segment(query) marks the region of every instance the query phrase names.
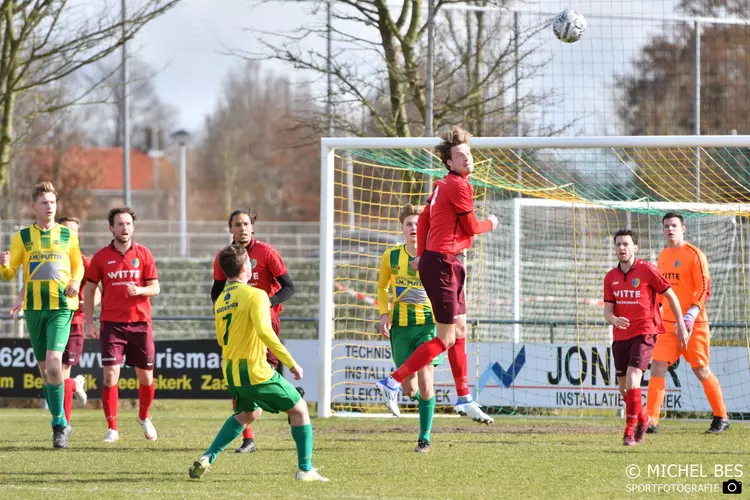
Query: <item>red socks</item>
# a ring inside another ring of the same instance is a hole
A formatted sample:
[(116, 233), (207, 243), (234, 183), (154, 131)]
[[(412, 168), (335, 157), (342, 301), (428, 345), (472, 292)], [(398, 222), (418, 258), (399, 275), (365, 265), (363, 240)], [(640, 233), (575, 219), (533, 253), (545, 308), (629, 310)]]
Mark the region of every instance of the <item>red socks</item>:
[(250, 425), (249, 425), (247, 426), (246, 426), (242, 433), (243, 439), (254, 439), (254, 433)]
[(73, 395), (75, 391), (76, 387), (75, 381), (70, 378), (64, 380), (64, 391), (63, 406), (66, 420), (69, 422), (71, 421)]
[(466, 338), (457, 338), (454, 345), (448, 351), (448, 357), (458, 397), (465, 396), (470, 394), (468, 382), (468, 360), (466, 352)]
[(109, 429), (118, 430), (117, 415), (118, 411), (119, 393), (118, 386), (102, 386), (102, 405), (107, 423)]
[(626, 418), (625, 435), (633, 436), (636, 425), (639, 421), (644, 424), (648, 416), (643, 410), (641, 388), (636, 388), (634, 389), (628, 389), (626, 392), (625, 404), (626, 402)]
[(155, 389), (155, 384), (152, 382), (150, 386), (139, 385), (139, 420), (146, 420), (149, 416), (149, 411), (152, 403), (154, 399)]
[(444, 352), (447, 348), (446, 344), (438, 336), (431, 340), (422, 344), (413, 353), (392, 375), (393, 379), (400, 383), (408, 376), (413, 374), (430, 363), (435, 357)]

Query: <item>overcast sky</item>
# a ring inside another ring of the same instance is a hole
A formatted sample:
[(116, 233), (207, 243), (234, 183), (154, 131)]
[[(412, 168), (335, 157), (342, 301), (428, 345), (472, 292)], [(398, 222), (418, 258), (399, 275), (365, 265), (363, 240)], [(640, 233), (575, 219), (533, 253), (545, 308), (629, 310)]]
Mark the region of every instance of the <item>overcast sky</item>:
[[(230, 69), (239, 62), (236, 56), (222, 54), (228, 48), (253, 50), (254, 34), (246, 32), (246, 28), (261, 28), (271, 31), (289, 30), (313, 21), (304, 9), (292, 3), (259, 5), (251, 0), (185, 0), (182, 4), (146, 27), (133, 43), (132, 49), (149, 64), (161, 70), (155, 78), (157, 89), (164, 100), (179, 110), (177, 125), (194, 131), (202, 125), (203, 117), (212, 110), (218, 97), (222, 80)], [(522, 3), (525, 7), (557, 12), (569, 6), (589, 15), (589, 29), (584, 39), (574, 45), (565, 45), (554, 40), (546, 42), (554, 61), (547, 74), (534, 83), (548, 88), (555, 87), (567, 97), (562, 107), (545, 111), (545, 115), (556, 111), (565, 121), (573, 108), (598, 117), (587, 119), (585, 133), (610, 133), (612, 106), (603, 94), (604, 82), (628, 70), (630, 62), (647, 34), (659, 31), (659, 23), (645, 23), (596, 18), (598, 14), (664, 15), (672, 13), (675, 0), (580, 0), (563, 2), (554, 0), (530, 0)], [(290, 69), (278, 63), (267, 63), (264, 67), (291, 74)]]

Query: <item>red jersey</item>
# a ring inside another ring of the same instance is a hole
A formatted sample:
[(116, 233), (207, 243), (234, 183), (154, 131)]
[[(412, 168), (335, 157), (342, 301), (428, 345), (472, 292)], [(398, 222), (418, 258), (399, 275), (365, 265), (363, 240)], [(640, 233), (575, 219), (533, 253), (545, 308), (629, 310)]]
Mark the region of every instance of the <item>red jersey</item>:
[(634, 264), (627, 273), (623, 273), (619, 265), (607, 273), (604, 279), (604, 302), (614, 303), (614, 314), (619, 317), (626, 317), (630, 323), (627, 329), (613, 328), (613, 338), (616, 342), (640, 335), (657, 334), (665, 332), (658, 303), (658, 295), (667, 291), (671, 287), (669, 282), (651, 263), (636, 258)]
[(83, 324), (84, 322), (83, 302), (84, 298), (84, 291), (85, 285), (87, 278), (87, 273), (90, 266), (90, 260), (82, 254), (82, 259), (84, 267), (84, 275), (79, 291), (79, 307), (77, 311), (75, 311), (72, 319), (71, 324)]
[(155, 262), (150, 250), (143, 246), (133, 242), (131, 247), (123, 254), (115, 248), (113, 243), (101, 249), (92, 257), (87, 274), (88, 281), (95, 284), (102, 282), (103, 288), (101, 304), (102, 308), (100, 321), (130, 323), (151, 321), (151, 308), (150, 297), (138, 296), (128, 297), (126, 289), (127, 285), (146, 286), (148, 281), (157, 280), (158, 276)]
[[(250, 286), (264, 290), (268, 295), (270, 299), (281, 287), (276, 278), (288, 273), (287, 267), (276, 249), (270, 244), (254, 239), (250, 243), (246, 248), (252, 265), (252, 275), (247, 283)], [(219, 254), (217, 253), (214, 260), (213, 273), (214, 279), (218, 281), (223, 281), (227, 279), (224, 273), (219, 266), (218, 261)], [(281, 309), (281, 303), (276, 306), (280, 312)]]
[(473, 190), (468, 178), (451, 171), (444, 178), (436, 182), (433, 191), (421, 216), (418, 223), (418, 255), (422, 255), (425, 249), (444, 254), (457, 254), (471, 246), (475, 235), (490, 231), (493, 227), (489, 221), (477, 222), (474, 215)]

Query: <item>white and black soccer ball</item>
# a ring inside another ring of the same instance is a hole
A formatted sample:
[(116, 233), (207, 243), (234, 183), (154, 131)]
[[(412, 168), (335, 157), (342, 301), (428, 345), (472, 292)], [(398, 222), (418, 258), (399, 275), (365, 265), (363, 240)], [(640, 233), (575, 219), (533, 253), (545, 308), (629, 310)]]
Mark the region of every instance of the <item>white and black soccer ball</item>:
[(555, 36), (561, 41), (565, 43), (572, 43), (578, 41), (582, 36), (586, 29), (587, 25), (586, 20), (583, 15), (574, 10), (565, 10), (556, 17), (552, 25)]

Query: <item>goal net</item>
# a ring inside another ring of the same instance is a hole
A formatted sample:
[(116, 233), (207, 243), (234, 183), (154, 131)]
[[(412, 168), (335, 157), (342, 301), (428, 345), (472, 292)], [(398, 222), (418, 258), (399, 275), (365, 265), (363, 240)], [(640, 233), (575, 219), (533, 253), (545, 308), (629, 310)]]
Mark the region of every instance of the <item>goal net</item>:
[[(472, 179), (478, 218), (493, 212), (499, 219), (499, 228), (478, 238), (466, 256), (470, 387), (477, 401), (496, 412), (613, 409), (621, 406), (611, 350), (612, 330), (603, 319), (602, 283), (604, 274), (617, 264), (612, 237), (619, 228), (632, 228), (640, 238), (638, 257), (654, 262), (665, 244), (660, 219), (669, 210), (684, 215), (688, 239), (706, 253), (712, 278), (712, 293), (707, 305), (712, 335), (711, 367), (722, 384), (727, 408), (735, 416), (750, 415), (750, 335), (748, 273), (750, 214), (750, 136), (677, 137), (507, 138), (476, 138), (472, 140), (475, 169)], [(380, 336), (376, 288), (382, 252), (402, 242), (397, 215), (403, 203), (425, 203), (433, 179), (447, 172), (432, 150), (438, 139), (324, 139), (322, 145), (322, 179), (319, 416), (383, 413), (373, 383), (395, 369), (388, 341)], [(710, 411), (700, 383), (683, 359), (668, 372), (664, 410), (701, 413)], [(450, 407), (456, 400), (453, 380), (447, 360), (435, 372), (436, 406)], [(416, 404), (404, 397), (403, 411), (416, 411)]]

